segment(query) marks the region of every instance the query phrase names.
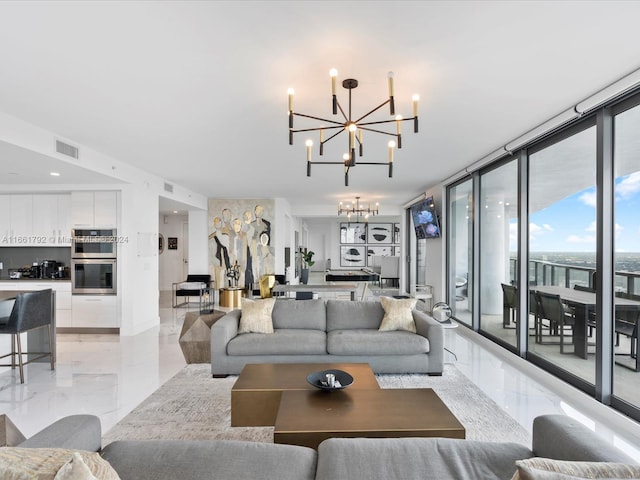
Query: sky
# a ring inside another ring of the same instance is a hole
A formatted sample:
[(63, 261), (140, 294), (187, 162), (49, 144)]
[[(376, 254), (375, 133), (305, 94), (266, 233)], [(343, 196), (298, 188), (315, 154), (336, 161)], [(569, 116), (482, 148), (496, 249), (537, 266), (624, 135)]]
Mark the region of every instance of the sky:
[[(530, 213), (530, 252), (596, 252), (596, 191), (593, 187), (576, 193), (539, 211)], [(620, 252), (640, 252), (640, 170), (629, 175), (616, 179), (615, 186), (615, 251)], [(516, 237), (517, 225), (514, 221), (510, 226), (511, 250), (514, 251), (516, 247)]]

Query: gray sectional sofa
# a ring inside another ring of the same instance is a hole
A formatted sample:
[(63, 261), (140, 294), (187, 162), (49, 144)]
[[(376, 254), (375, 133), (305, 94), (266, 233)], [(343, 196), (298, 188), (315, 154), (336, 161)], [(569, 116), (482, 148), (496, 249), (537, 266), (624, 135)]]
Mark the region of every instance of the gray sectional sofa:
[[(496, 443), (444, 438), (351, 439), (335, 438), (324, 441), (317, 451), (305, 447), (263, 443), (220, 440), (197, 441), (181, 440), (136, 440), (112, 442), (101, 450), (102, 457), (107, 460), (123, 480), (258, 480), (267, 479), (290, 480), (367, 480), (412, 479), (441, 480), (509, 480), (516, 470), (516, 461), (536, 456), (559, 460), (632, 463), (636, 463), (631, 459), (571, 417), (559, 415), (543, 415), (534, 420), (532, 449), (513, 443)], [(84, 415), (62, 419), (25, 442), (24, 447), (53, 447), (57, 446), (98, 451), (100, 439), (99, 420), (95, 417)]]
[(240, 373), (246, 363), (368, 363), (375, 373), (426, 373), (432, 375), (441, 375), (443, 370), (444, 343), (442, 325), (423, 312), (413, 310), (417, 333), (402, 331), (378, 332), (385, 311), (379, 301), (307, 300), (277, 299), (272, 312), (274, 334), (252, 333), (237, 334), (242, 310), (231, 311), (215, 323), (211, 329), (211, 369), (213, 376), (235, 375)]

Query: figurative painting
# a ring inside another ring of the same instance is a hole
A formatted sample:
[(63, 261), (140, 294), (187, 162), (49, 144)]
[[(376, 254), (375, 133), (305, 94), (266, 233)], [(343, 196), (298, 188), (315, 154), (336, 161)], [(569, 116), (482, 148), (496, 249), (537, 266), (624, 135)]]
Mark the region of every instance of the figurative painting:
[(368, 244), (391, 244), (393, 240), (393, 235), (392, 224), (373, 223), (368, 225)]
[(353, 245), (348, 246), (340, 246), (340, 267), (364, 267), (366, 263), (366, 253), (365, 246)]
[(340, 223), (340, 243), (345, 244), (362, 244), (366, 243), (366, 223)]
[(258, 283), (263, 274), (275, 274), (274, 228), (275, 202), (271, 199), (245, 199), (227, 200), (209, 199), (209, 254), (210, 272), (217, 288), (221, 288), (235, 284), (243, 288), (251, 288)]
[(167, 246), (169, 250), (177, 250), (178, 248), (178, 238), (176, 237), (168, 237)]

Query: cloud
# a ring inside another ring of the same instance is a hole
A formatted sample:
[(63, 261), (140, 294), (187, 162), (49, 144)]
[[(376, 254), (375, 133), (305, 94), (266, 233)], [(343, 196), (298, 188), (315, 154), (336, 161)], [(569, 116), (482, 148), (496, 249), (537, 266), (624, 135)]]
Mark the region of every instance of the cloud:
[[(616, 238), (621, 234), (624, 229), (624, 227), (617, 223), (616, 223), (614, 227), (615, 236)], [(587, 232), (591, 232), (595, 233), (597, 230), (596, 221), (594, 221), (584, 230)]]
[(532, 239), (545, 234), (549, 232), (553, 232), (555, 230), (548, 224), (539, 225), (532, 222), (529, 225), (529, 232)]
[(594, 236), (588, 235), (583, 236), (575, 235), (570, 235), (566, 240), (567, 243), (591, 243), (595, 244), (596, 239)]
[(615, 188), (616, 194), (620, 195), (623, 199), (627, 199), (631, 197), (640, 191), (640, 172), (635, 172), (625, 177), (617, 184)]
[(596, 203), (597, 199), (596, 196), (596, 192), (595, 190), (591, 190), (580, 195), (579, 200), (585, 204), (585, 205), (590, 206), (594, 208), (596, 208)]

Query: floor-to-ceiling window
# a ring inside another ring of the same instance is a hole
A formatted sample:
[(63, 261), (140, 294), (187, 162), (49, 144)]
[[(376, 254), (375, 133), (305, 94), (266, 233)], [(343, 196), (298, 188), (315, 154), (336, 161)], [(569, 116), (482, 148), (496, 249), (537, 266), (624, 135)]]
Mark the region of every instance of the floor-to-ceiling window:
[(592, 125), (540, 146), (529, 154), (529, 264), (531, 303), (538, 320), (534, 320), (534, 331), (529, 341), (529, 352), (591, 384), (595, 383), (595, 294), (594, 275), (596, 267), (596, 128)]
[(614, 118), (614, 207), (615, 211), (614, 262), (615, 273), (614, 282), (614, 290), (616, 302), (614, 325), (615, 344), (614, 349), (615, 359), (613, 377), (614, 381), (613, 394), (640, 409), (640, 379), (638, 371), (640, 366), (637, 356), (637, 331), (640, 318), (640, 306), (634, 303), (640, 300), (640, 105), (617, 114)]
[(447, 298), (459, 321), (633, 418), (640, 420), (640, 368), (638, 334), (640, 323), (640, 135), (640, 92), (595, 107), (561, 128), (518, 146), (517, 162), (505, 145), (505, 156), (447, 186)]
[(472, 268), (473, 224), (473, 184), (472, 179), (468, 179), (449, 188), (448, 199), (449, 218), (448, 225), (448, 250), (450, 254), (448, 268), (448, 298), (454, 317), (467, 325), (471, 325), (472, 293), (470, 283), (473, 276)]
[(481, 331), (511, 346), (516, 347), (517, 322), (514, 314), (517, 309), (514, 303), (511, 308), (505, 303), (508, 299), (517, 295), (517, 284), (513, 264), (517, 254), (517, 232), (518, 224), (517, 215), (518, 169), (517, 160), (513, 159), (480, 175), (480, 199), (478, 207), (480, 226), (480, 327)]

